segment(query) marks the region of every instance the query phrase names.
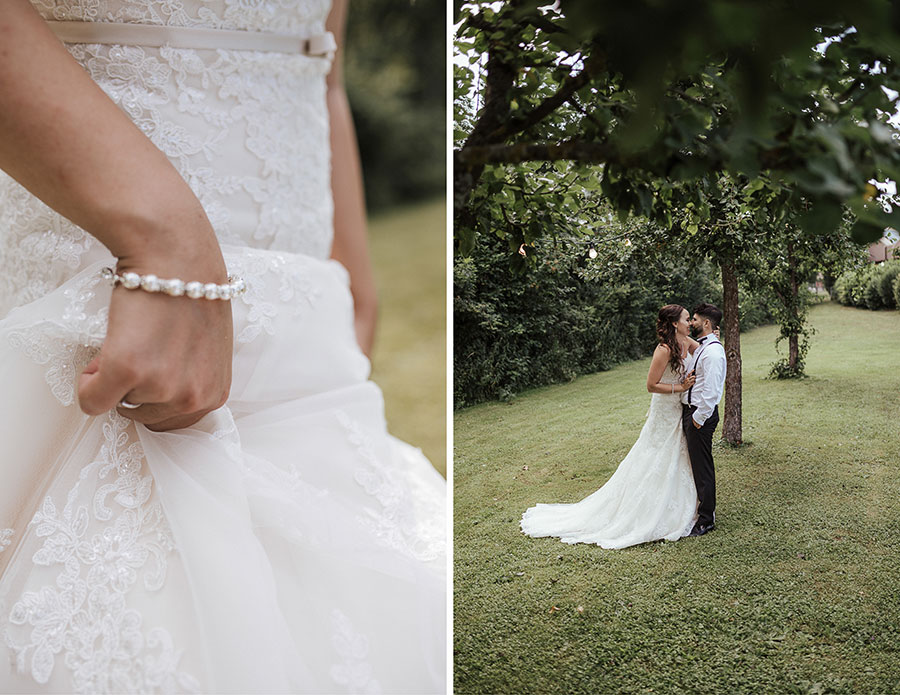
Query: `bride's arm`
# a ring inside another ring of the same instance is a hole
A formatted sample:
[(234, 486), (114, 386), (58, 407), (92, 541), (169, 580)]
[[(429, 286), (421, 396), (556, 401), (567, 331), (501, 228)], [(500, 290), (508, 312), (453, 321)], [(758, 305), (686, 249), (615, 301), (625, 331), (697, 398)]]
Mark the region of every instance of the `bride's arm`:
[(660, 380), (665, 372), (666, 366), (669, 360), (670, 351), (668, 347), (664, 345), (657, 345), (652, 358), (647, 380), (647, 390), (652, 393), (663, 393), (667, 394), (676, 393), (680, 393), (690, 388), (693, 383), (693, 377), (688, 377), (683, 383), (671, 384), (661, 383)]
[(332, 256), (346, 267), (349, 273), (353, 299), (357, 339), (364, 353), (370, 355), (374, 339), (377, 314), (377, 298), (368, 245), (364, 195), (358, 149), (351, 113), (343, 83), (343, 40), (348, 1), (334, 0), (326, 27), (336, 36), (338, 47), (332, 68), (327, 78), (328, 90), (327, 94), (332, 148), (332, 185), (334, 205), (334, 237)]
[(685, 339), (687, 340), (688, 351), (691, 356), (699, 345), (699, 342), (689, 337)]
[[(219, 245), (200, 203), (169, 161), (101, 90), (59, 42), (27, 0), (7, 0), (0, 15), (0, 167), (41, 200), (97, 238), (119, 259), (118, 270), (218, 283), (226, 282), (227, 274)], [(131, 402), (152, 404), (123, 414), (161, 430), (188, 426), (225, 401), (231, 380), (231, 311), (230, 302), (193, 300), (118, 288), (112, 292), (107, 336), (99, 356), (78, 379), (80, 407), (91, 416), (108, 411), (126, 396)]]

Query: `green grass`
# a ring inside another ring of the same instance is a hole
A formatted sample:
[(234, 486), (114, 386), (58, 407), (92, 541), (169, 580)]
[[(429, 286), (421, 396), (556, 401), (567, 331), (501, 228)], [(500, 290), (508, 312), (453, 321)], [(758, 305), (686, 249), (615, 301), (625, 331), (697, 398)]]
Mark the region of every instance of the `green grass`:
[(775, 357), (776, 327), (759, 328), (742, 336), (745, 446), (734, 450), (718, 441), (714, 449), (717, 477), (717, 529), (706, 537), (613, 550), (525, 537), (517, 526), (523, 510), (538, 502), (576, 502), (603, 484), (636, 439), (649, 405), (645, 384), (648, 359), (565, 384), (534, 390), (507, 404), (485, 404), (459, 412), (455, 418), (455, 566), (454, 589), (455, 692), (462, 693), (900, 693), (900, 370), (896, 359), (900, 345), (900, 312), (871, 312), (828, 304), (812, 308), (811, 321), (817, 330), (808, 357), (808, 379), (781, 382), (764, 379)]
[(384, 391), (388, 429), (396, 436), (422, 449), (438, 471), (446, 476), (446, 250), (445, 201), (439, 200), (394, 210), (375, 217), (370, 222), (370, 244), (379, 298), (379, 320), (373, 356), (373, 379)]

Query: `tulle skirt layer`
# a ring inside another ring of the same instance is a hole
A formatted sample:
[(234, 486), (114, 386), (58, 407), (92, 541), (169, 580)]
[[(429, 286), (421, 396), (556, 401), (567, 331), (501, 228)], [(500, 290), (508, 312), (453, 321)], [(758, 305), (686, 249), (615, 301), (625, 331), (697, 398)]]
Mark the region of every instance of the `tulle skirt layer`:
[(115, 414), (85, 417), (75, 403), (75, 377), (102, 344), (110, 288), (98, 278), (101, 263), (86, 269), (50, 295), (13, 311), (0, 325), (0, 481), (0, 617), (8, 660), (0, 659), (0, 692), (444, 692), (445, 589), (444, 482), (419, 451), (387, 435), (380, 391), (368, 380), (368, 362), (356, 347), (346, 272), (336, 262), (245, 248), (225, 248), (229, 271), (244, 275), (251, 289), (234, 304), (235, 332), (234, 376), (230, 402), (188, 429), (158, 434)]
[(688, 534), (696, 521), (697, 497), (686, 444), (681, 427), (681, 405), (677, 394), (653, 394), (647, 419), (636, 442), (608, 481), (598, 490), (581, 501), (571, 504), (538, 504), (525, 512), (521, 521), (522, 532), (533, 537), (558, 537), (565, 543), (593, 543), (612, 550), (654, 540), (675, 540)]

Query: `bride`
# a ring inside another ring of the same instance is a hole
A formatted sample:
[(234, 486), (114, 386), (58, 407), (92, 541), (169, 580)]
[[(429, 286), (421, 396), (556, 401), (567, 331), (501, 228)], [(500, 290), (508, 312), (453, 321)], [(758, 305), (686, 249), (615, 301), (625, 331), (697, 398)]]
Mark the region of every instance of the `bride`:
[(654, 351), (647, 379), (647, 388), (652, 394), (647, 419), (636, 442), (611, 477), (599, 490), (575, 504), (539, 504), (524, 513), (520, 524), (524, 533), (533, 537), (555, 536), (567, 543), (593, 543), (609, 549), (621, 548), (659, 539), (676, 540), (688, 535), (697, 519), (697, 495), (682, 425), (681, 394), (694, 384), (694, 373), (685, 375), (685, 362), (699, 344), (690, 337), (689, 311), (678, 305), (666, 305), (660, 309), (657, 322), (658, 344)]
[(328, 74), (346, 8), (344, 1), (289, 0), (8, 0), (0, 18), (0, 178), (0, 625), (0, 692), (338, 692), (443, 693), (445, 668), (444, 483), (422, 454), (386, 433), (380, 390), (367, 380), (373, 315), (355, 146), (338, 68)]

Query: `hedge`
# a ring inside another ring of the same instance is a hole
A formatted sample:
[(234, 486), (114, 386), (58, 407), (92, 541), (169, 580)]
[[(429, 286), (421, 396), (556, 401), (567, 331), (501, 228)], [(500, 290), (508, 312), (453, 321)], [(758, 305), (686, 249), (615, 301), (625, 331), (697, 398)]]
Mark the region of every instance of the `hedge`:
[[(506, 399), (526, 389), (570, 380), (578, 375), (607, 370), (621, 362), (649, 356), (656, 342), (655, 327), (658, 310), (663, 304), (676, 303), (690, 309), (706, 300), (721, 306), (722, 293), (718, 268), (707, 262), (697, 263), (677, 258), (661, 261), (629, 264), (600, 280), (587, 280), (581, 271), (589, 260), (566, 243), (539, 248), (539, 263), (519, 276), (510, 271), (511, 250), (499, 239), (480, 239), (471, 257), (454, 260), (454, 401), (457, 408), (488, 400)], [(747, 291), (741, 293), (741, 330), (773, 320), (766, 303)]]
[(876, 310), (885, 308), (892, 309), (900, 307), (900, 292), (898, 282), (900, 278), (900, 260), (894, 259), (881, 264), (869, 264), (843, 273), (835, 282), (833, 296), (836, 301), (844, 305)]

